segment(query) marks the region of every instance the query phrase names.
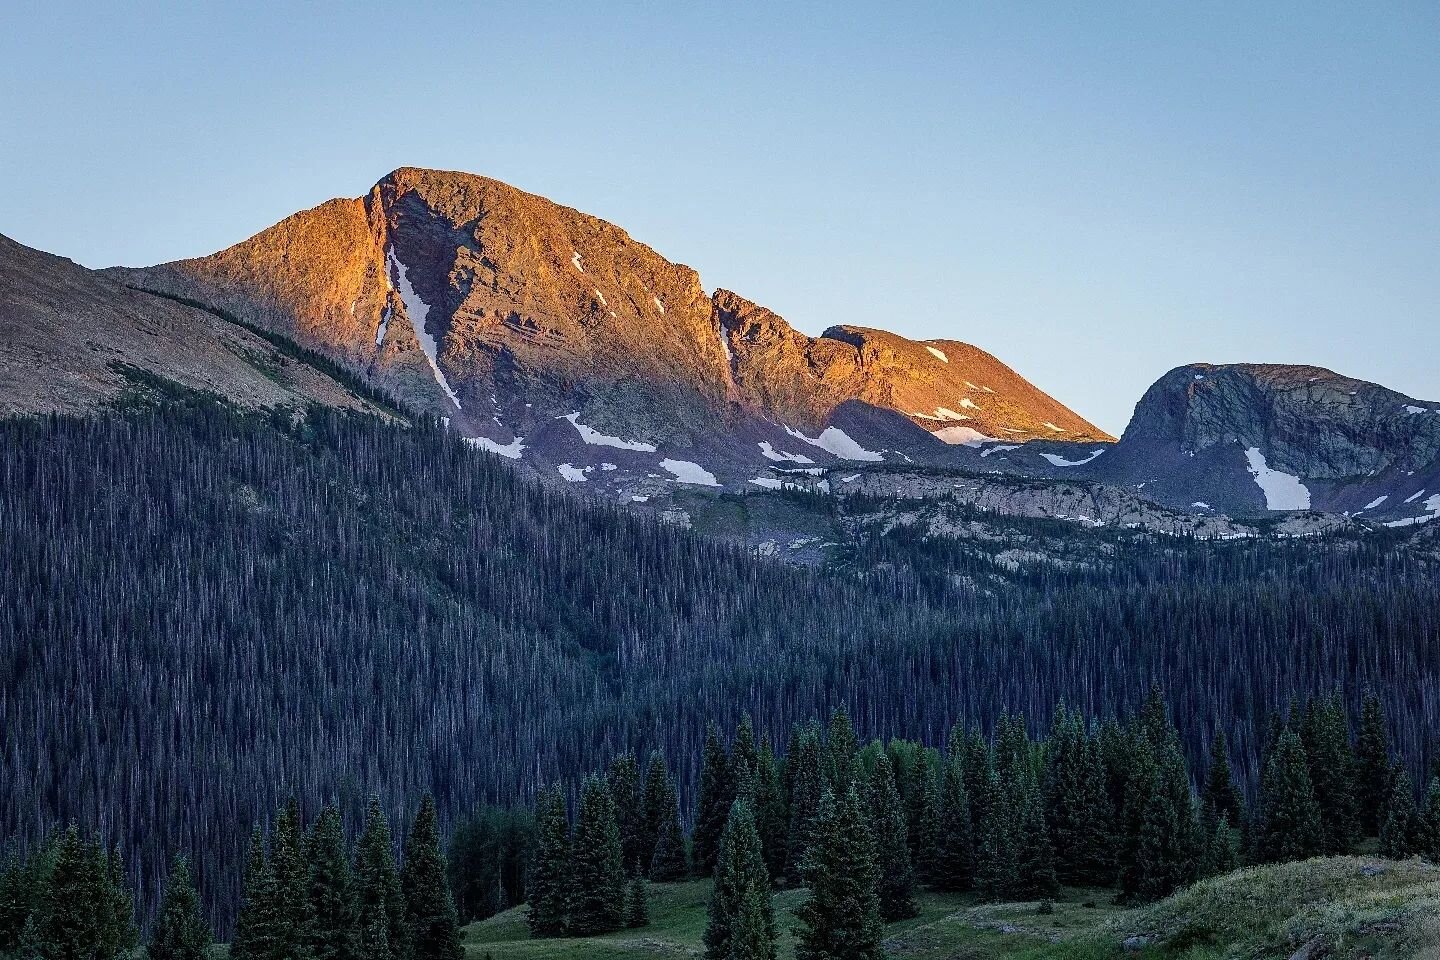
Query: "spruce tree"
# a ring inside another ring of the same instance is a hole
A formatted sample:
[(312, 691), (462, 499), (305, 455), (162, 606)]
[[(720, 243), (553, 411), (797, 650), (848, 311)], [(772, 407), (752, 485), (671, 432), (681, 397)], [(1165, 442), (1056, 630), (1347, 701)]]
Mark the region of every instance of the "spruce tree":
[(796, 912), (802, 923), (796, 945), (796, 960), (884, 960), (878, 888), (879, 876), (873, 839), (868, 828), (865, 805), (853, 786), (838, 803), (828, 790), (823, 794), (815, 820), (812, 840), (804, 862), (804, 876), (810, 895)]
[(875, 840), (879, 873), (880, 912), (883, 921), (891, 922), (912, 917), (918, 913), (914, 887), (914, 874), (910, 856), (907, 826), (899, 792), (896, 786), (890, 761), (886, 754), (881, 753), (872, 769), (869, 781), (869, 794), (871, 830)]
[(1322, 853), (1324, 838), (1319, 806), (1315, 800), (1304, 749), (1300, 739), (1288, 726), (1279, 736), (1265, 767), (1262, 779), (1256, 842), (1257, 859), (1263, 862), (1281, 862), (1305, 859)]
[(147, 960), (206, 960), (212, 942), (212, 934), (201, 913), (199, 898), (191, 877), (188, 861), (180, 856), (172, 865), (159, 914), (156, 919), (147, 948)]
[(785, 774), (789, 820), (787, 834), (786, 875), (792, 879), (800, 879), (805, 852), (808, 848), (825, 782), (818, 726), (812, 723), (795, 729), (786, 759)]
[(605, 933), (620, 929), (624, 924), (625, 876), (619, 831), (616, 825), (614, 805), (607, 786), (602, 779), (593, 776), (586, 779), (582, 787), (571, 854), (571, 873), (573, 896), (570, 918), (570, 933), (583, 936)]
[(1238, 789), (1235, 784), (1228, 751), (1228, 741), (1223, 731), (1217, 731), (1211, 742), (1209, 761), (1204, 788), (1202, 792), (1202, 812), (1212, 827), (1219, 819), (1225, 819), (1232, 827), (1241, 824), (1244, 814), (1244, 805)]
[(828, 787), (839, 797), (843, 797), (856, 781), (858, 770), (857, 762), (859, 750), (858, 740), (847, 711), (842, 707), (833, 712), (827, 729), (823, 751), (824, 770)]
[(1212, 822), (1206, 835), (1197, 878), (1205, 878), (1231, 872), (1239, 866), (1239, 851), (1234, 830), (1230, 826), (1227, 818), (1223, 816)]
[(1019, 880), (1016, 841), (1016, 811), (1009, 802), (1009, 792), (993, 772), (982, 784), (976, 797), (983, 812), (975, 830), (974, 842), (975, 856), (975, 888), (988, 899), (1002, 899), (1017, 887)]
[(731, 934), (731, 960), (776, 960), (776, 936), (772, 905), (768, 892), (752, 886), (746, 893), (740, 903)]
[(263, 835), (258, 824), (253, 829), (243, 876), (241, 902), (230, 949), (230, 960), (275, 960), (280, 957), (278, 905), (273, 874), (268, 861)]
[(356, 896), (357, 949), (361, 960), (403, 960), (408, 953), (404, 898), (394, 859), (392, 835), (378, 797), (373, 796), (368, 799), (365, 826), (356, 847), (354, 872)]
[(1363, 701), (1360, 725), (1356, 742), (1356, 792), (1361, 832), (1367, 836), (1376, 836), (1382, 827), (1392, 784), (1393, 770), (1383, 708), (1379, 699), (1372, 691), (1367, 691)]
[(1059, 881), (1073, 885), (1100, 885), (1110, 880), (1110, 855), (1109, 804), (1103, 768), (1096, 743), (1088, 736), (1080, 713), (1067, 711), (1063, 704), (1057, 710), (1046, 752), (1047, 765), (1044, 785), (1046, 818), (1055, 853), (1055, 871)]
[(646, 817), (643, 793), (637, 761), (632, 753), (627, 752), (614, 759), (608, 769), (606, 777), (615, 809), (617, 826), (621, 839), (623, 862), (627, 869), (643, 863), (648, 866), (649, 859), (653, 852), (653, 844), (648, 852), (644, 850), (646, 830)]
[(762, 743), (757, 754), (754, 778), (754, 809), (757, 832), (760, 838), (763, 855), (772, 880), (778, 879), (784, 872), (787, 849), (788, 820), (780, 778), (773, 753), (768, 743)]
[(625, 908), (625, 927), (633, 929), (648, 926), (650, 921), (649, 916), (647, 883), (637, 869), (627, 888)]
[(404, 900), (408, 955), (409, 960), (459, 960), (463, 956), (456, 909), (447, 883), (445, 862), (441, 850), (437, 810), (433, 796), (426, 794), (405, 843), (401, 880), (401, 888)]
[(0, 954), (8, 954), (19, 950), (25, 925), (30, 916), (35, 901), (34, 890), (37, 885), (27, 864), (12, 851), (7, 857), (4, 868), (0, 872)]
[(357, 941), (358, 923), (354, 880), (346, 847), (341, 817), (338, 808), (328, 804), (313, 824), (309, 835), (307, 850), (310, 872), (309, 888), (312, 912), (311, 951), (316, 960), (357, 960), (359, 946)]
[(963, 891), (971, 889), (975, 882), (977, 850), (972, 820), (970, 795), (967, 788), (962, 754), (964, 745), (952, 736), (952, 747), (941, 772), (942, 781), (939, 786), (938, 807), (932, 819), (935, 825), (935, 846), (931, 852), (930, 867), (931, 880), (940, 890)]
[(310, 896), (310, 873), (298, 800), (292, 797), (282, 809), (277, 819), (271, 846), (270, 864), (274, 883), (275, 947), (285, 960), (311, 960), (313, 940), (313, 909)]
[(647, 762), (642, 791), (642, 800), (644, 816), (644, 829), (639, 856), (643, 869), (648, 877), (660, 834), (667, 821), (676, 817), (676, 798), (663, 753), (657, 750), (652, 752)]
[(36, 905), (23, 938), (27, 941), (23, 949), (33, 950), (43, 960), (111, 960), (127, 948), (117, 930), (111, 904), (110, 880), (106, 854), (98, 842), (82, 837), (76, 825), (71, 824), (61, 836), (44, 894)]
[(692, 838), (693, 865), (697, 875), (707, 876), (713, 873), (720, 840), (734, 795), (735, 786), (732, 776), (729, 756), (721, 741), (718, 728), (712, 723), (707, 725), (703, 749), (699, 788)]
[[(748, 802), (740, 798), (733, 804), (720, 844), (703, 940), (706, 960), (727, 960), (755, 949), (757, 944), (749, 941), (742, 949), (736, 941), (742, 910), (747, 901), (764, 904), (758, 936), (763, 957), (774, 958), (775, 926), (770, 906), (770, 881), (752, 811)], [(747, 927), (742, 933), (751, 941), (755, 940), (758, 931)], [(746, 917), (745, 922), (752, 927), (756, 918)], [(769, 944), (768, 954), (762, 951), (765, 941)]]
[(663, 820), (650, 865), (650, 878), (659, 882), (669, 882), (681, 880), (690, 874), (690, 866), (685, 839), (679, 819), (678, 801), (673, 786), (668, 788), (669, 816)]
[(736, 797), (740, 797), (743, 790), (751, 791), (751, 795), (743, 797), (754, 807), (754, 799), (753, 792), (756, 788), (756, 778), (758, 774), (759, 752), (751, 716), (747, 713), (742, 716), (736, 731), (729, 758), (731, 778)]
[[(963, 795), (963, 803), (948, 807), (942, 789), (942, 769), (927, 751), (916, 774), (922, 778), (917, 801), (919, 808), (913, 824), (914, 835), (912, 847), (916, 852), (916, 873), (927, 882), (941, 885), (942, 845), (950, 835), (945, 828), (947, 809), (957, 808), (962, 810), (962, 816), (956, 819), (955, 826), (964, 830), (960, 845), (966, 853), (967, 874), (973, 882), (973, 835), (968, 794)], [(964, 790), (963, 764), (956, 764), (958, 788)]]
[(527, 917), (532, 938), (557, 937), (564, 934), (569, 924), (573, 887), (572, 880), (570, 827), (563, 794), (558, 784), (550, 789), (541, 791), (537, 798), (536, 821), (536, 841), (533, 863), (529, 875), (528, 892), (529, 908)]
[(1440, 776), (1432, 776), (1428, 782), (1425, 799), (1418, 814), (1416, 828), (1413, 832), (1415, 852), (1434, 863), (1440, 863)]
[(1315, 798), (1321, 814), (1323, 853), (1342, 854), (1350, 850), (1358, 829), (1358, 814), (1356, 802), (1356, 760), (1349, 741), (1348, 722), (1342, 699), (1336, 695), (1308, 703), (1300, 730)]
[(1408, 773), (1401, 767), (1393, 776), (1391, 790), (1386, 803), (1379, 835), (1379, 847), (1382, 855), (1391, 859), (1406, 859), (1416, 852), (1416, 825), (1417, 815), (1413, 792), (1413, 785)]

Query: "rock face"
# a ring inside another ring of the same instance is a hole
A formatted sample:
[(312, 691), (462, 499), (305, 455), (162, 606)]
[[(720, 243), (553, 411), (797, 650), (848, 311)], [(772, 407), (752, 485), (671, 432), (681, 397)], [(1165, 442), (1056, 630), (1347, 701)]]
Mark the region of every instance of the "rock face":
[(405, 168), (385, 177), (362, 199), (329, 201), (212, 256), (140, 270), (113, 271), (128, 282), (214, 304), (333, 356), (416, 407), (443, 415), (479, 445), (521, 460), (544, 475), (608, 488), (622, 499), (653, 496), (664, 483), (746, 487), (773, 462), (805, 464), (904, 458), (941, 463), (964, 458), (987, 439), (1111, 439), (981, 350), (955, 341), (916, 342), (859, 326), (836, 326), (817, 339), (794, 330), (781, 317), (726, 290), (708, 294), (694, 269), (668, 261), (612, 224), (482, 176)]
[(36, 251), (0, 235), (0, 415), (85, 412), (115, 400), (136, 382), (123, 371), (130, 367), (165, 377), (191, 388), (216, 393), (247, 407), (302, 406), (312, 403), (377, 411), (374, 406), (322, 371), (290, 355), (254, 333), (209, 312), (139, 292), (63, 258)]
[(1422, 522), (1440, 511), (1440, 500), (1431, 502), (1425, 492), (1440, 493), (1440, 403), (1419, 401), (1377, 385), (1309, 366), (1195, 364), (1171, 370), (1146, 392), (1119, 444), (1086, 471), (1093, 477), (1142, 487), (1146, 497), (1180, 508), (1200, 502), (1237, 516), (1306, 508), (1361, 516), (1383, 522)]

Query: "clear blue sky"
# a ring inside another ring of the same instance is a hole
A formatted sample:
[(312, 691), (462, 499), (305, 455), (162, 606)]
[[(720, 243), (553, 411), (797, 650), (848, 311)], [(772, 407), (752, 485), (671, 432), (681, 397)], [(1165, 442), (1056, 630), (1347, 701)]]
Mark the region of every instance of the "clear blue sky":
[(1080, 412), (1118, 433), (1144, 388), (1167, 369), (1190, 361), (1316, 362), (1429, 399), (1440, 399), (1440, 14), (1436, 3), (1282, 3), (588, 4), (10, 3), (0, 29), (0, 232), (93, 266), (148, 263), (213, 251), (331, 196), (355, 196), (395, 166), (422, 165), (482, 172), (611, 220), (704, 278), (772, 307), (811, 334), (835, 322), (887, 327), (910, 336), (959, 338), (990, 350)]

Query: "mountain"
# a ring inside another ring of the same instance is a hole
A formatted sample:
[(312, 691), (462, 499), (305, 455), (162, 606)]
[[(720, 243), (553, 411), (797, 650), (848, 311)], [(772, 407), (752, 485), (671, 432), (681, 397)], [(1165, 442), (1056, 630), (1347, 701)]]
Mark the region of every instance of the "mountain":
[(205, 302), (331, 356), (417, 408), (441, 414), (477, 445), (524, 463), (549, 479), (588, 483), (620, 501), (663, 499), (680, 484), (753, 490), (785, 483), (781, 469), (810, 469), (843, 462), (968, 463), (988, 438), (1016, 443), (1039, 438), (1107, 442), (1112, 439), (986, 353), (956, 340), (918, 342), (860, 325), (836, 325), (817, 338), (795, 331), (782, 317), (727, 290), (706, 291), (694, 269), (667, 260), (612, 224), (485, 177), (403, 167), (383, 179), (363, 198), (330, 200), (212, 256), (111, 274), (129, 284)]
[(246, 407), (302, 406), (310, 403), (382, 413), (382, 404), (319, 357), (310, 357), (213, 313), (130, 289), (114, 279), (0, 236), (0, 415), (85, 411), (119, 401), (147, 375), (161, 375), (186, 387), (214, 392)]
[(1395, 527), (1424, 522), (1440, 514), (1440, 402), (1418, 400), (1377, 385), (1311, 366), (1244, 364), (1228, 365), (1192, 364), (1170, 371), (1145, 393), (1120, 441), (1103, 455), (1075, 470), (1077, 475), (1134, 489), (1155, 502), (1178, 509), (1245, 517), (1300, 510), (1349, 515)]

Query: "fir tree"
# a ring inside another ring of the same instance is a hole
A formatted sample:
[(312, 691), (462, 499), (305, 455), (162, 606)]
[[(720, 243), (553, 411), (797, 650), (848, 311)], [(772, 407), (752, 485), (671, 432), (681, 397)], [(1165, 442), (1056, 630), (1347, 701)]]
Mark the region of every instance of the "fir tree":
[(1205, 837), (1198, 874), (1199, 879), (1231, 872), (1239, 866), (1239, 851), (1234, 830), (1230, 826), (1228, 819), (1223, 816), (1213, 822)]
[(648, 926), (650, 921), (649, 916), (647, 883), (637, 868), (628, 886), (626, 897), (624, 922), (626, 927), (632, 929)]
[(707, 876), (713, 873), (720, 840), (734, 795), (735, 785), (732, 776), (729, 757), (721, 741), (718, 728), (712, 723), (707, 726), (703, 749), (699, 788), (692, 839), (693, 866), (698, 875)]
[(274, 885), (275, 948), (285, 960), (310, 960), (313, 941), (313, 911), (310, 895), (310, 873), (298, 799), (292, 797), (279, 813), (272, 839), (270, 862)]
[(1415, 853), (1416, 825), (1417, 816), (1412, 783), (1408, 773), (1403, 768), (1397, 770), (1394, 776), (1389, 796), (1386, 803), (1379, 835), (1379, 847), (1382, 855), (1391, 859), (1406, 859)]
[(644, 777), (642, 802), (644, 814), (644, 832), (639, 858), (647, 876), (661, 832), (667, 821), (676, 818), (676, 796), (670, 777), (663, 753), (657, 750), (652, 752), (647, 762)]
[(1367, 691), (1363, 701), (1361, 718), (1356, 744), (1356, 791), (1361, 831), (1368, 836), (1376, 836), (1383, 824), (1392, 784), (1393, 770), (1384, 714), (1379, 698), (1371, 691)]
[(230, 960), (273, 960), (280, 957), (278, 908), (274, 879), (267, 857), (263, 835), (258, 824), (253, 829), (243, 877), (242, 898), (230, 949)]
[(528, 887), (529, 908), (528, 921), (532, 937), (557, 937), (564, 934), (569, 922), (572, 898), (571, 838), (564, 796), (558, 784), (551, 789), (541, 791), (537, 799), (536, 820), (536, 844)]
[[(770, 909), (770, 881), (752, 811), (747, 801), (740, 799), (733, 804), (720, 844), (703, 940), (706, 960), (727, 960), (762, 947), (762, 957), (774, 958), (775, 928), (773, 914)], [(755, 918), (745, 917), (746, 930), (740, 931), (742, 909), (748, 900), (763, 904), (758, 943), (748, 942), (742, 947), (735, 939), (740, 932), (749, 941), (756, 940), (757, 931), (752, 929)], [(768, 953), (763, 951), (765, 941), (769, 944)]]
[(159, 914), (156, 918), (147, 950), (147, 960), (206, 960), (212, 941), (212, 934), (201, 914), (199, 898), (191, 877), (188, 861), (182, 857), (176, 859), (171, 869)]
[(690, 865), (685, 840), (679, 820), (678, 803), (672, 786), (669, 794), (671, 814), (664, 820), (651, 861), (650, 877), (658, 882), (679, 881), (690, 874)]
[(116, 940), (112, 915), (106, 909), (109, 881), (105, 854), (99, 844), (83, 838), (75, 825), (71, 824), (61, 837), (44, 895), (32, 913), (26, 934), (26, 947), (45, 960), (108, 960), (117, 956), (123, 948)]
[(437, 811), (433, 797), (426, 793), (406, 841), (401, 878), (401, 889), (404, 898), (408, 956), (414, 960), (459, 960), (463, 956), (456, 909), (447, 883), (445, 862), (441, 851)]
[(776, 937), (772, 905), (768, 893), (752, 886), (741, 900), (732, 930), (730, 960), (776, 960)]
[(754, 794), (758, 772), (759, 754), (751, 716), (747, 713), (741, 717), (729, 756), (730, 772), (735, 797), (742, 797), (751, 803), (754, 809)]
[(378, 798), (373, 796), (368, 799), (365, 826), (356, 847), (354, 876), (355, 880), (358, 952), (362, 960), (402, 960), (408, 953), (404, 898), (394, 860), (392, 835)]
[(879, 876), (873, 839), (868, 829), (866, 812), (862, 801), (853, 786), (839, 803), (829, 791), (823, 794), (815, 820), (812, 840), (804, 862), (804, 874), (810, 896), (796, 912), (802, 923), (796, 946), (796, 960), (884, 960), (878, 889)]
[(599, 777), (590, 777), (583, 783), (571, 853), (571, 871), (573, 898), (569, 925), (571, 934), (586, 936), (614, 931), (624, 926), (625, 876), (619, 831), (616, 825), (614, 805), (606, 784)]
[[(928, 882), (939, 885), (942, 868), (942, 844), (951, 835), (945, 827), (947, 806), (942, 788), (941, 769), (926, 752), (916, 774), (923, 778), (918, 794), (919, 810), (914, 818), (912, 847), (916, 852), (917, 873)], [(973, 835), (971, 822), (969, 796), (965, 793), (962, 804), (958, 803), (953, 806), (962, 810), (963, 816), (956, 819), (955, 826), (964, 830), (959, 847), (966, 852), (966, 874), (973, 879)], [(959, 790), (964, 791), (963, 768), (957, 763), (957, 778)]]
[(19, 950), (25, 925), (30, 916), (35, 900), (35, 889), (38, 885), (32, 869), (13, 852), (7, 856), (4, 868), (0, 873), (0, 954), (8, 954)]
[(627, 752), (614, 759), (609, 768), (606, 776), (616, 814), (616, 820), (621, 839), (623, 862), (628, 869), (643, 863), (647, 865), (650, 857), (653, 853), (653, 843), (648, 851), (644, 850), (646, 830), (646, 815), (638, 765), (633, 753)]
[(1293, 730), (1286, 728), (1280, 735), (1266, 764), (1262, 779), (1256, 845), (1257, 858), (1262, 862), (1282, 862), (1309, 858), (1322, 852), (1324, 840), (1319, 806), (1315, 800), (1303, 744)]
[(881, 752), (872, 770), (869, 782), (869, 794), (871, 829), (876, 844), (879, 873), (879, 892), (882, 921), (891, 922), (915, 916), (918, 912), (914, 894), (914, 877), (908, 841), (906, 820), (888, 756)]
[(358, 954), (356, 901), (353, 877), (347, 852), (340, 813), (334, 805), (327, 805), (313, 824), (309, 835), (307, 851), (310, 870), (309, 889), (312, 913), (312, 931), (311, 951), (316, 960), (356, 960)]
[(1419, 812), (1415, 830), (1413, 831), (1416, 853), (1435, 863), (1440, 863), (1440, 776), (1432, 776), (1428, 782), (1425, 799)]
[(1046, 755), (1045, 802), (1046, 819), (1055, 853), (1055, 871), (1059, 881), (1073, 885), (1098, 885), (1110, 881), (1110, 812), (1104, 772), (1097, 745), (1088, 737), (1080, 714), (1067, 711), (1062, 704), (1055, 717)]
[(139, 942), (139, 931), (134, 920), (134, 904), (122, 853), (118, 844), (111, 846), (106, 866), (107, 881), (103, 906), (107, 923), (106, 939), (115, 953), (127, 953), (135, 949)]

